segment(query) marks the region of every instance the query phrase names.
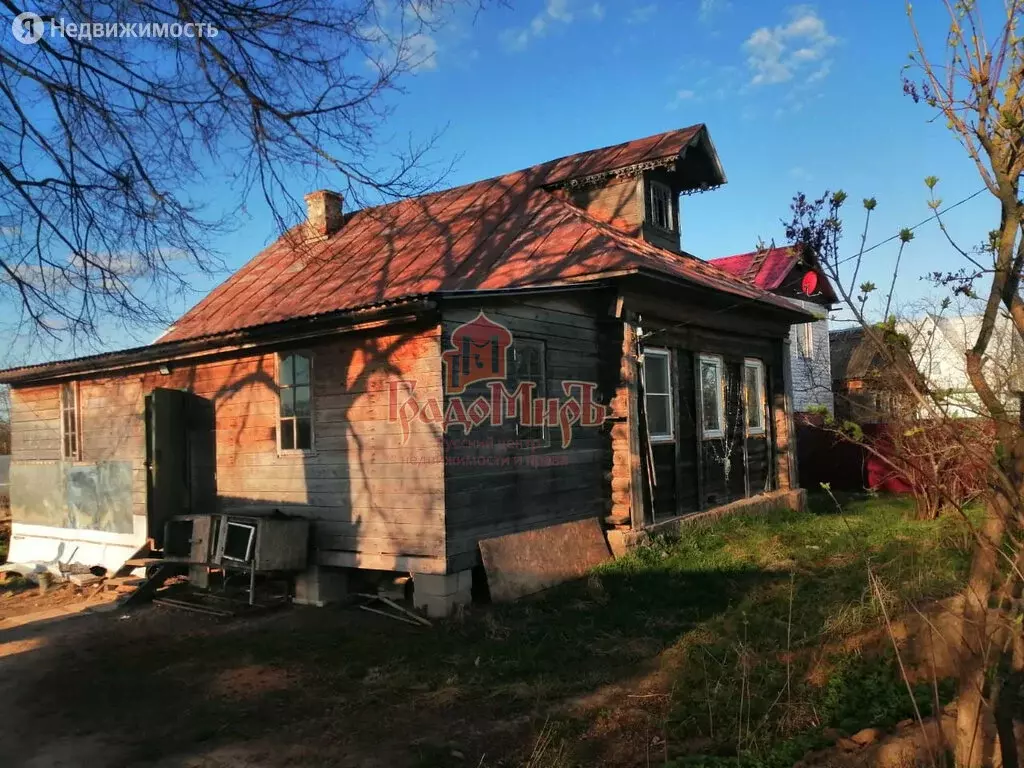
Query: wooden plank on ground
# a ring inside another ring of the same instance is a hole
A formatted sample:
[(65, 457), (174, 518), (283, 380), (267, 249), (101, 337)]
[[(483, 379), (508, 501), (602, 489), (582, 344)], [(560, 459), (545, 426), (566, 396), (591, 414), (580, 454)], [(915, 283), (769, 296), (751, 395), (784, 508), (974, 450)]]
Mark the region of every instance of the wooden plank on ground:
[(508, 601), (537, 592), (566, 581), (582, 577), (593, 567), (612, 558), (599, 519), (591, 518), (483, 540), (479, 542), (483, 564), (487, 574), (491, 598), (495, 601)]

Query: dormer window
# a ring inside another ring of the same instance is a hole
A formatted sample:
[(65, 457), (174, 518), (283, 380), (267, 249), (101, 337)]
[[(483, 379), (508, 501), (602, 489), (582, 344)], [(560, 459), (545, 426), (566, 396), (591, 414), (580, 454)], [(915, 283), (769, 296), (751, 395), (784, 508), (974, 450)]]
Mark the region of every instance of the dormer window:
[(653, 226), (666, 231), (674, 232), (676, 228), (672, 190), (668, 185), (651, 179), (647, 185), (648, 192), (647, 199), (647, 221)]

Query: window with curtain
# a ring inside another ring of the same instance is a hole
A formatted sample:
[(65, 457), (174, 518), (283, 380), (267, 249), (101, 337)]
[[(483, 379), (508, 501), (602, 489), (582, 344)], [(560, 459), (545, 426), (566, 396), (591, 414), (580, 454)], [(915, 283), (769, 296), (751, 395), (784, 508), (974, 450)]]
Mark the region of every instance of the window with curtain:
[(643, 354), (643, 380), (648, 429), (651, 441), (671, 441), (674, 437), (670, 366), (671, 355), (667, 349), (647, 348)]
[(765, 400), (764, 369), (761, 361), (747, 358), (744, 362), (744, 400), (746, 419), (746, 429), (748, 434), (765, 434)]
[(725, 430), (723, 373), (724, 363), (721, 357), (710, 355), (700, 355), (700, 363), (699, 392), (701, 405), (702, 435), (703, 439), (715, 439), (724, 437)]
[(279, 444), (280, 450), (313, 450), (313, 438), (312, 415), (313, 410), (312, 393), (312, 356), (301, 353), (288, 353), (278, 355), (279, 418), (278, 423)]
[(813, 323), (806, 323), (798, 327), (797, 336), (797, 341), (798, 353), (801, 358), (807, 360), (813, 358), (814, 350), (814, 327)]

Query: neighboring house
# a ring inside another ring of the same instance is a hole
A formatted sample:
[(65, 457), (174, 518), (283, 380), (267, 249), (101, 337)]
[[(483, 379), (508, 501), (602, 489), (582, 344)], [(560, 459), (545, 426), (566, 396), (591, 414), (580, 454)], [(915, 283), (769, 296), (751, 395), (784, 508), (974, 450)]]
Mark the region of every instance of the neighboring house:
[(835, 408), (834, 415), (840, 422), (851, 421), (862, 425), (888, 422), (895, 411), (906, 403), (902, 395), (904, 389), (898, 378), (890, 373), (883, 356), (861, 327), (835, 330), (830, 333), (831, 370)]
[(822, 407), (833, 413), (832, 379), (830, 360), (828, 312), (836, 301), (836, 295), (829, 281), (814, 257), (802, 257), (793, 246), (760, 249), (749, 253), (714, 259), (710, 263), (765, 290), (786, 298), (814, 314), (818, 319), (794, 326), (791, 331), (789, 349), (791, 368), (791, 395), (794, 411), (798, 413)]
[[(967, 418), (985, 414), (980, 401), (970, 382), (966, 366), (967, 353), (977, 338), (982, 319), (980, 315), (963, 314), (943, 315), (927, 313), (919, 318), (898, 321), (896, 331), (901, 342), (900, 354), (908, 354), (924, 385), (937, 396), (947, 415), (957, 418)], [(862, 423), (887, 422), (895, 407), (907, 407), (906, 398), (897, 394), (902, 386), (887, 373), (887, 367), (861, 327), (832, 331), (832, 367), (837, 416)], [(1024, 349), (1009, 317), (1001, 312), (997, 318), (985, 360), (986, 375), (1007, 408), (1015, 412), (1019, 406), (1018, 392), (1023, 388), (1021, 374)]]
[(302, 577), (309, 590), (326, 589), (328, 568), (363, 568), (412, 573), (416, 604), (438, 613), (467, 600), (480, 539), (586, 518), (599, 518), (619, 544), (653, 524), (747, 497), (792, 501), (789, 421), (783, 389), (785, 340), (791, 325), (809, 320), (805, 310), (680, 250), (679, 196), (717, 187), (726, 181), (707, 130), (696, 126), (536, 165), (521, 171), (378, 208), (344, 213), (340, 194), (320, 190), (307, 196), (308, 220), (266, 248), (147, 347), (12, 369), (0, 374), (12, 386), (14, 559), (52, 559), (60, 541), (86, 559), (119, 565), (149, 538), (159, 544), (167, 517), (187, 511), (283, 512), (311, 519), (315, 567)]
[[(971, 384), (966, 367), (967, 354), (976, 342), (981, 328), (982, 318), (981, 314), (954, 314), (946, 316), (929, 313), (918, 319), (901, 321), (897, 327), (899, 332), (909, 340), (911, 354), (916, 366), (934, 393), (940, 395), (947, 414), (954, 417), (971, 417), (985, 414), (980, 399)], [(1019, 407), (1017, 393), (1023, 389), (1020, 373), (1024, 356), (1020, 339), (1010, 318), (1004, 311), (1000, 311), (996, 318), (992, 336), (986, 352), (985, 372), (990, 383), (1011, 411)]]

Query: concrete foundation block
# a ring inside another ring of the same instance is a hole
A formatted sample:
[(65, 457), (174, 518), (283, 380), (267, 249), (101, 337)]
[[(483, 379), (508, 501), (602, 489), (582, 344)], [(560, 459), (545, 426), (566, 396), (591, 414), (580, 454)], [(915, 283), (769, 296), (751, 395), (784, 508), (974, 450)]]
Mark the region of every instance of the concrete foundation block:
[(471, 602), (472, 578), (471, 569), (449, 574), (413, 574), (413, 601), (415, 609), (425, 611), (429, 617), (442, 617), (450, 615), (458, 605), (466, 605)]
[(807, 504), (807, 494), (805, 489), (771, 491), (700, 512), (672, 518), (650, 525), (638, 530), (630, 529), (614, 529), (606, 531), (609, 547), (616, 558), (623, 556), (631, 549), (646, 542), (655, 534), (677, 536), (687, 527), (706, 525), (733, 514), (756, 514), (786, 508), (796, 511), (805, 511)]
[(198, 565), (190, 565), (188, 579), (190, 584), (197, 589), (209, 589), (210, 585), (210, 574), (208, 566)]
[(318, 565), (311, 565), (307, 570), (297, 575), (295, 579), (295, 593), (294, 602), (301, 605), (311, 605), (322, 607), (330, 603), (342, 602), (347, 600), (349, 595), (349, 575), (347, 570)]

